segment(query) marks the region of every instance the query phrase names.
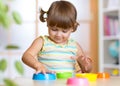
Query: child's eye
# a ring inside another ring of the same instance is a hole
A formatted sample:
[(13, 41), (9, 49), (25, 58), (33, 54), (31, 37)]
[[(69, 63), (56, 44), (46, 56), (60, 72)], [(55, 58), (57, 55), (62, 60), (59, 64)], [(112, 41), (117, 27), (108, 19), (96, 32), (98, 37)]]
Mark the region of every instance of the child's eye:
[(61, 31), (64, 33), (65, 33), (69, 32), (66, 30)]
[(57, 31), (59, 30), (55, 28), (51, 28), (52, 31)]

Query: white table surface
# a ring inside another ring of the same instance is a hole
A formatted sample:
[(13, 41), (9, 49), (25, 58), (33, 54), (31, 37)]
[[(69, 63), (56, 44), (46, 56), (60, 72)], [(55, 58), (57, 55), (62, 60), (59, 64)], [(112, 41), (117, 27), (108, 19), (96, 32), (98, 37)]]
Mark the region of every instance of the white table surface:
[[(20, 77), (22, 78), (18, 77), (20, 78), (15, 78), (14, 80), (18, 85), (19, 86), (68, 86), (66, 84), (67, 80), (61, 80), (47, 81), (35, 81), (30, 78), (26, 78)], [(97, 79), (97, 81), (91, 82), (89, 82), (89, 86), (120, 86), (120, 77), (112, 77), (109, 79)], [(0, 86), (4, 86), (5, 85), (0, 85)]]

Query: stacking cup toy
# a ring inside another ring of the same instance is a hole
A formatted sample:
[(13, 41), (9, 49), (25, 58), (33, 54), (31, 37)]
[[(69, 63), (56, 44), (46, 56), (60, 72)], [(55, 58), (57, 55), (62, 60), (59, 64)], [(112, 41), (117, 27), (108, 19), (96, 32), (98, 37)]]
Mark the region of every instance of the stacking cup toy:
[(98, 73), (97, 78), (102, 79), (109, 79), (110, 77), (109, 73), (108, 73), (102, 72), (104, 73)]
[(86, 78), (90, 81), (96, 81), (97, 79), (97, 74), (93, 73), (78, 73), (77, 72), (76, 77), (81, 78)]
[(39, 73), (37, 74), (33, 74), (33, 78), (31, 79), (36, 80), (56, 80), (56, 75), (51, 73), (45, 73), (47, 74)]
[(67, 79), (73, 77), (73, 72), (60, 72), (56, 73), (57, 80), (58, 79)]
[(68, 78), (67, 81), (67, 86), (89, 86), (89, 83), (87, 79), (85, 78)]

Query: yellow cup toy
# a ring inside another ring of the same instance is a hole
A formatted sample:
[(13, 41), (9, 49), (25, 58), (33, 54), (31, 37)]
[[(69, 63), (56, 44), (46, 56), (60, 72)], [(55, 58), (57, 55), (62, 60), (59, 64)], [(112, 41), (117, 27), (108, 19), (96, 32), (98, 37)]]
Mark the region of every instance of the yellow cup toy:
[(86, 78), (90, 81), (96, 81), (97, 79), (97, 74), (93, 73), (77, 73), (75, 76), (78, 78)]

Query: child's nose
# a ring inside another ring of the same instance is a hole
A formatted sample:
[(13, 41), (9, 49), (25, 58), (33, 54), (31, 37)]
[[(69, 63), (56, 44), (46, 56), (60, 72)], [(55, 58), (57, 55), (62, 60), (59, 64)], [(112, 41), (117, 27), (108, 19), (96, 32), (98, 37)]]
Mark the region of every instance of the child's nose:
[(61, 32), (59, 30), (56, 35), (59, 36), (61, 36)]

